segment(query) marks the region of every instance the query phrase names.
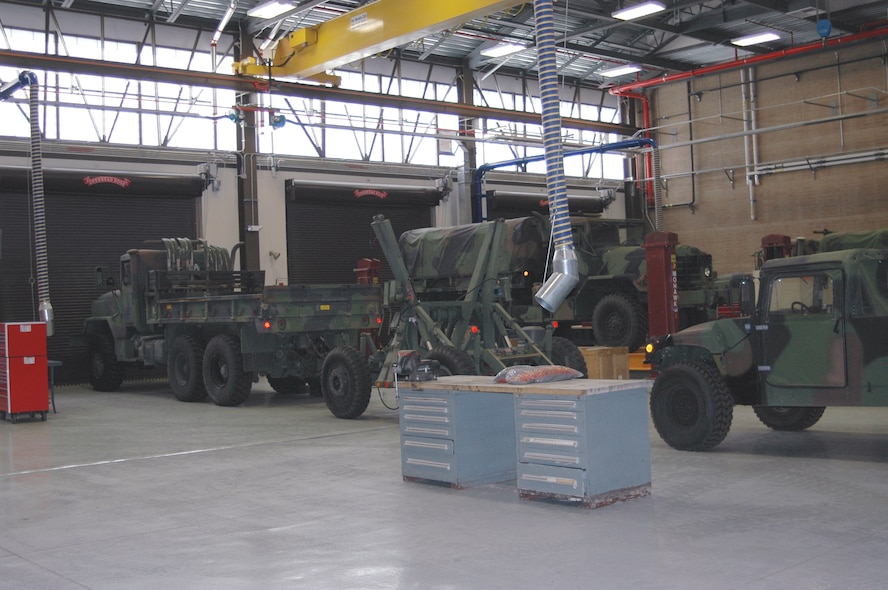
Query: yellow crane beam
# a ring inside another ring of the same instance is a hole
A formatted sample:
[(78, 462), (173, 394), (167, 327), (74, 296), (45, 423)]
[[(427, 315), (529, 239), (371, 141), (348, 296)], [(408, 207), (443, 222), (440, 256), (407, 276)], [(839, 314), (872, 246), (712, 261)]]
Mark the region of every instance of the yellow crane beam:
[(279, 40), (270, 64), (259, 63), (253, 56), (232, 65), (236, 73), (260, 77), (266, 76), (311, 79), (338, 85), (338, 77), (326, 75), (327, 71), (440, 31), (461, 25), (472, 20), (522, 3), (515, 0), (378, 0), (313, 27), (296, 30)]

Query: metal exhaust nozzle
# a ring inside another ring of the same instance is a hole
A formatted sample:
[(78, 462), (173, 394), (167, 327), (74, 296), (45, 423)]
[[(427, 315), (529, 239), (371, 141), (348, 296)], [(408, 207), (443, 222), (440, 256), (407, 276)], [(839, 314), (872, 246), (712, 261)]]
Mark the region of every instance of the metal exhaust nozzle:
[(553, 272), (535, 296), (536, 302), (549, 312), (553, 312), (559, 307), (570, 292), (579, 283), (578, 265), (577, 258), (572, 246), (568, 245), (556, 247), (552, 259)]

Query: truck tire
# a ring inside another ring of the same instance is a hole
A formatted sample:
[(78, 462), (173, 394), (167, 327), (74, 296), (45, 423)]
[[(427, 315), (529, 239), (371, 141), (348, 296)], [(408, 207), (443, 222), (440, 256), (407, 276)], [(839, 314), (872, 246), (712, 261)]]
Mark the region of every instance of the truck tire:
[(109, 392), (118, 390), (123, 381), (123, 366), (116, 358), (113, 341), (108, 336), (102, 335), (94, 335), (89, 338), (89, 355), (90, 383), (95, 391)]
[(476, 375), (475, 364), (470, 355), (464, 351), (453, 346), (442, 346), (435, 348), (427, 353), (424, 358), (430, 360), (435, 360), (439, 362), (441, 370), (439, 375)]
[(366, 362), (357, 350), (348, 346), (337, 346), (330, 351), (325, 358), (322, 370), (322, 392), (324, 400), (329, 410), (338, 418), (351, 419), (360, 416), (366, 409), (369, 403), (371, 395), (371, 378), (369, 368)]
[(215, 404), (221, 406), (236, 406), (241, 404), (248, 398), (252, 385), (252, 375), (244, 370), (238, 339), (227, 335), (221, 334), (212, 338), (207, 345), (203, 356), (202, 371), (203, 379), (208, 395)]
[(595, 306), (592, 319), (594, 338), (599, 345), (611, 347), (625, 346), (632, 352), (643, 345), (646, 337), (647, 329), (646, 315), (639, 304), (623, 293), (612, 293), (603, 297)]
[(194, 337), (183, 334), (175, 338), (170, 346), (167, 362), (167, 373), (169, 385), (176, 399), (183, 402), (199, 402), (207, 399), (207, 392), (204, 383), (202, 371), (202, 363), (203, 351), (200, 341)]
[(772, 429), (780, 431), (799, 431), (807, 429), (817, 423), (825, 411), (825, 407), (781, 407), (753, 406), (753, 411), (762, 423)]
[(290, 376), (277, 378), (269, 376), (268, 375), (267, 380), (269, 384), (275, 392), (283, 394), (294, 394), (303, 392), (305, 388), (306, 384), (304, 380), (294, 376)]
[(551, 359), (554, 364), (565, 366), (572, 368), (583, 373), (583, 377), (588, 377), (588, 370), (585, 359), (577, 346), (571, 341), (565, 338), (552, 336), (552, 350)]
[(653, 385), (650, 401), (651, 416), (656, 430), (666, 443), (677, 450), (702, 451), (711, 449), (723, 441), (730, 429), (733, 412), (733, 401), (724, 379), (713, 365), (688, 362), (683, 362), (662, 370)]

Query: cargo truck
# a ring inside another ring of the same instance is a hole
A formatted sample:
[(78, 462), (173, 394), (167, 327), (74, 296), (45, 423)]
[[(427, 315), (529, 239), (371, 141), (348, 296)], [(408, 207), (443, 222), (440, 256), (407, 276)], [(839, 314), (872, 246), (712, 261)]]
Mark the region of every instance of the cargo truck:
[[(374, 284), (265, 286), (263, 271), (233, 271), (229, 251), (201, 240), (163, 239), (161, 248), (131, 249), (120, 258), (120, 286), (98, 298), (92, 305), (91, 314), (83, 326), (89, 345), (90, 384), (98, 391), (116, 391), (123, 381), (125, 368), (165, 366), (169, 385), (177, 400), (194, 403), (209, 398), (219, 406), (238, 406), (248, 398), (253, 382), (263, 375), (276, 390), (290, 390), (299, 384), (307, 384), (314, 392), (322, 394), (331, 413), (342, 418), (354, 418), (365, 411), (371, 396), (371, 378), (367, 360), (382, 309), (380, 290)], [(100, 274), (99, 283), (108, 283)]]

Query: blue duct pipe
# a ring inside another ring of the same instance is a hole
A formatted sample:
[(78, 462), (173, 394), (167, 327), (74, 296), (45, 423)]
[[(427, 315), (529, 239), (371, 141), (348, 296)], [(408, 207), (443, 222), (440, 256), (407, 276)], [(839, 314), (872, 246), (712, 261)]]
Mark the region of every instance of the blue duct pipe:
[(534, 0), (540, 92), (542, 111), (541, 118), (546, 168), (546, 178), (551, 228), (554, 248), (552, 264), (553, 272), (535, 296), (536, 302), (549, 312), (554, 312), (564, 300), (570, 291), (579, 281), (577, 258), (573, 246), (563, 161), (564, 156), (561, 133), (560, 103), (556, 56), (554, 7), (552, 0)]
[[(544, 160), (546, 156), (545, 154), (480, 165), (474, 173), (473, 182), (472, 198), (473, 222), (485, 221), (482, 209), (483, 182), (487, 172), (495, 169), (525, 164)], [(594, 153), (603, 153), (643, 147), (658, 148), (655, 140), (648, 138), (638, 138), (596, 146), (589, 146), (568, 151), (563, 154), (565, 158), (573, 156)]]
[(30, 85), (37, 85), (38, 81), (37, 76), (32, 72), (26, 71), (21, 73), (17, 79), (7, 83), (0, 87), (0, 100), (5, 101), (15, 92), (24, 87)]

